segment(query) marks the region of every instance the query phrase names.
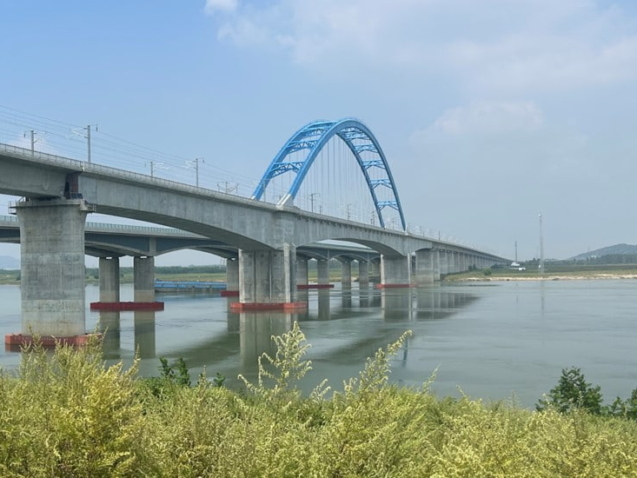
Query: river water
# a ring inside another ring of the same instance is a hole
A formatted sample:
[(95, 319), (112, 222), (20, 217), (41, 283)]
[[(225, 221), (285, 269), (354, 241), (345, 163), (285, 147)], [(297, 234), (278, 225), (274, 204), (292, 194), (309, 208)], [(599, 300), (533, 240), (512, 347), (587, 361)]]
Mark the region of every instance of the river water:
[[(158, 375), (158, 357), (185, 358), (194, 379), (205, 368), (210, 378), (218, 372), (227, 377), (226, 384), (231, 387), (239, 386), (237, 375), (241, 373), (251, 380), (256, 380), (257, 358), (262, 352), (275, 353), (270, 336), (285, 333), (297, 319), (311, 346), (308, 355), (314, 367), (300, 387), (308, 391), (326, 377), (333, 389), (342, 389), (343, 380), (356, 376), (366, 361), (377, 349), (393, 341), (407, 329), (414, 333), (392, 363), (391, 381), (416, 388), (436, 372), (432, 390), (440, 396), (465, 394), (486, 400), (515, 399), (521, 406), (530, 407), (556, 384), (563, 367), (577, 366), (581, 368), (589, 382), (601, 385), (606, 402), (618, 395), (626, 399), (637, 385), (637, 280), (586, 281), (496, 282), (446, 284), (419, 289), (360, 290), (334, 290), (311, 291), (300, 298), (309, 302), (308, 312), (301, 314), (267, 313), (236, 314), (228, 311), (229, 299), (213, 295), (158, 295), (158, 300), (165, 300), (165, 310), (160, 312), (87, 313), (87, 330), (106, 330), (104, 347), (108, 362), (130, 364), (137, 349), (141, 358), (140, 373), (145, 376)], [(20, 292), (18, 286), (0, 286), (0, 331), (2, 335), (20, 331)], [(20, 362), (20, 353), (0, 349), (0, 368), (15, 369)], [(86, 290), (87, 303), (98, 300), (98, 287), (89, 285)], [(122, 286), (122, 300), (132, 300), (132, 286)]]

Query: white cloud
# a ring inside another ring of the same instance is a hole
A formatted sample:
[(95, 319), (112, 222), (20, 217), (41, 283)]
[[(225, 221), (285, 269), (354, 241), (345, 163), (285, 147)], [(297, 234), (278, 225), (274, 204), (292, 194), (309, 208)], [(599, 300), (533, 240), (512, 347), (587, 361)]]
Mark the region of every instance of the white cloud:
[(564, 127), (547, 124), (542, 111), (535, 103), (528, 101), (510, 102), (482, 101), (446, 110), (427, 128), (414, 132), (409, 139), (415, 158), (435, 158), (436, 162), (444, 163), (444, 167), (472, 172), (467, 178), (470, 182), (483, 174), (501, 176), (508, 182), (518, 175), (539, 175), (561, 181), (568, 177), (591, 178), (598, 177), (600, 165), (593, 161), (588, 151), (589, 139), (580, 132)]
[(238, 7), (238, 0), (207, 0), (204, 8), (205, 14), (212, 15), (216, 12), (231, 12), (235, 11)]
[(496, 133), (503, 133), (521, 131), (535, 131), (543, 125), (543, 116), (539, 107), (530, 101), (504, 102), (497, 102), (481, 101), (473, 103), (466, 107), (458, 107), (446, 110), (432, 125), (432, 129), (449, 134)]
[(353, 0), (343, 2), (339, 0), (281, 0), (238, 7), (235, 0), (208, 0), (207, 5), (233, 5), (225, 10), (233, 13), (220, 20), (219, 36), (242, 46), (283, 48), (300, 65), (329, 72), (330, 68), (350, 68), (353, 75), (362, 67), (424, 77), (439, 74), (460, 78), (469, 87), (483, 90), (568, 89), (637, 79), (637, 36), (634, 32), (635, 22), (617, 7), (606, 7), (598, 0), (480, 0)]

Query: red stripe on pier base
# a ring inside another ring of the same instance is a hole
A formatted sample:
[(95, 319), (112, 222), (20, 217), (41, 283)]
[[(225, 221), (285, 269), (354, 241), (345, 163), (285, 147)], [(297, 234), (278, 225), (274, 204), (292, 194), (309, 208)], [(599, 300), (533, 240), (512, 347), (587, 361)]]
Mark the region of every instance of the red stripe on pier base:
[(114, 311), (134, 311), (138, 310), (155, 311), (159, 311), (164, 310), (164, 302), (92, 302), (90, 305), (91, 310)]
[(234, 312), (261, 311), (295, 311), (307, 309), (307, 302), (275, 303), (246, 303), (237, 302), (230, 304), (230, 310)]
[(382, 284), (376, 284), (376, 288), (380, 289), (397, 288), (408, 288), (413, 286), (410, 284), (384, 284), (380, 283)]
[(334, 288), (334, 284), (301, 284), (296, 287), (300, 290), (315, 289), (325, 289)]
[(223, 297), (235, 297), (239, 296), (239, 291), (226, 290), (222, 290), (219, 294)]

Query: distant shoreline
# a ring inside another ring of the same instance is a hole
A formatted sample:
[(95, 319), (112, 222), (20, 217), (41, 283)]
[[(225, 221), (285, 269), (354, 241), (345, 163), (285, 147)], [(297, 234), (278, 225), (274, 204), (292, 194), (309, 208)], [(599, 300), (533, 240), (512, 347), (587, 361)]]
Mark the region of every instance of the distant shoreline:
[(517, 276), (513, 275), (501, 276), (487, 276), (481, 277), (477, 276), (461, 277), (447, 276), (444, 280), (448, 282), (496, 282), (519, 281), (547, 281), (570, 280), (616, 280), (637, 279), (637, 272), (633, 273), (622, 273), (604, 272), (602, 273), (595, 273), (587, 274), (575, 273), (571, 274), (565, 273), (546, 274), (545, 276)]

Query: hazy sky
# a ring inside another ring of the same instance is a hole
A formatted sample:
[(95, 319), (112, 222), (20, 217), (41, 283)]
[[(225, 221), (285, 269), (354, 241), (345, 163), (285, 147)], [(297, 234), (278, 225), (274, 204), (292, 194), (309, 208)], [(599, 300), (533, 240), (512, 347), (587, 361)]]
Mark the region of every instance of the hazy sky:
[[(206, 157), (203, 167), (218, 183), (229, 177), (258, 178), (286, 139), (299, 127), (315, 119), (352, 116), (362, 119), (377, 136), (391, 164), (408, 223), (491, 248), (512, 258), (516, 239), (522, 260), (538, 254), (538, 213), (543, 212), (546, 257), (565, 258), (587, 250), (622, 242), (637, 243), (637, 214), (631, 200), (637, 169), (637, 2), (630, 0), (208, 0), (125, 2), (6, 0), (0, 5), (0, 106), (75, 125), (99, 124), (99, 131), (184, 158)], [(10, 123), (11, 115), (0, 116), (0, 142), (25, 141)], [(204, 256), (183, 253), (162, 263), (211, 261)], [(0, 254), (18, 255), (17, 246), (0, 246)], [(53, 150), (54, 136), (42, 137), (39, 147), (49, 141)]]

